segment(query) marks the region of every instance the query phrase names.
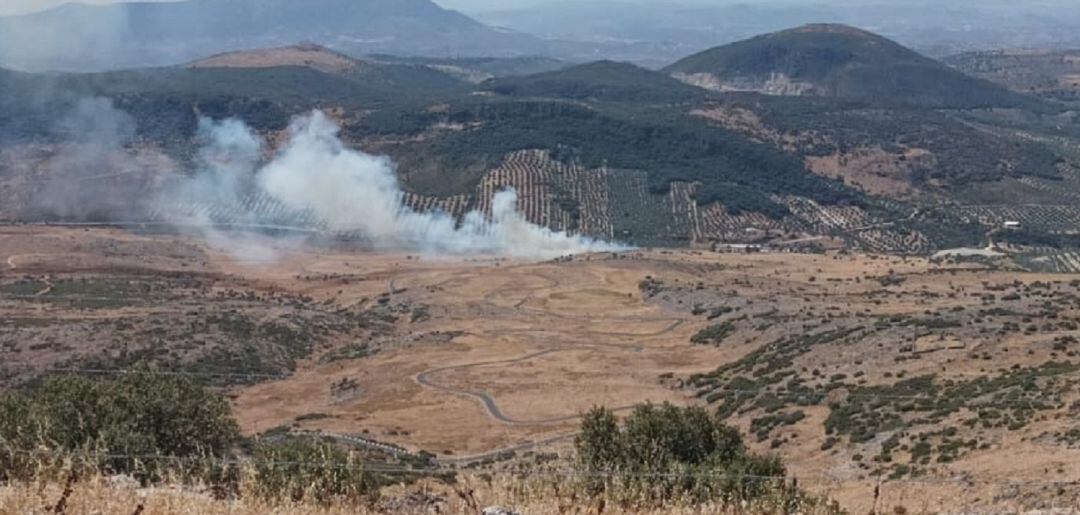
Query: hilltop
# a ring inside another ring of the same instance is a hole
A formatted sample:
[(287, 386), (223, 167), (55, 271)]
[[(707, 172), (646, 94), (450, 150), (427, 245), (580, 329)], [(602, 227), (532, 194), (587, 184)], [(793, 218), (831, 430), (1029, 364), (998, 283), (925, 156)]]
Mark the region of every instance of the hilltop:
[(938, 108), (1014, 107), (1035, 105), (1036, 101), (1015, 94), (997, 85), (965, 75), (879, 35), (849, 26), (834, 24), (815, 24), (760, 36), (695, 54), (670, 65), (665, 71), (691, 84), (719, 91), (753, 91), (772, 95), (801, 96), (808, 95), (868, 101), (901, 103)]
[(310, 68), (327, 73), (342, 73), (358, 71), (369, 65), (362, 61), (313, 43), (307, 43), (283, 47), (237, 51), (223, 53), (189, 63), (186, 67), (191, 68), (266, 68), (296, 66)]

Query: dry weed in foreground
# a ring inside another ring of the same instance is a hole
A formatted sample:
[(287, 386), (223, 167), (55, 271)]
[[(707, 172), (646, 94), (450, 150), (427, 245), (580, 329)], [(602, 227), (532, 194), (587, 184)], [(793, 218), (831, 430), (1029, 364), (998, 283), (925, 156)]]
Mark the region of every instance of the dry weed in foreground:
[[(358, 506), (354, 504), (328, 505), (264, 501), (255, 496), (240, 495), (237, 499), (220, 500), (195, 488), (169, 485), (142, 489), (132, 479), (98, 476), (70, 480), (21, 482), (0, 486), (0, 514), (46, 514), (217, 515), (365, 515), (386, 513), (405, 514), (429, 513), (475, 515), (487, 506), (503, 506), (525, 515), (604, 514), (677, 515), (703, 514), (762, 515), (782, 512), (766, 500), (760, 503), (727, 507), (715, 505), (672, 506), (645, 508), (621, 507), (611, 501), (582, 499), (570, 489), (559, 488), (556, 483), (520, 481), (514, 478), (487, 480), (465, 475), (455, 487), (434, 483), (387, 489), (379, 502), (371, 506)], [(822, 507), (809, 506), (799, 512), (805, 515), (823, 515), (835, 512)]]

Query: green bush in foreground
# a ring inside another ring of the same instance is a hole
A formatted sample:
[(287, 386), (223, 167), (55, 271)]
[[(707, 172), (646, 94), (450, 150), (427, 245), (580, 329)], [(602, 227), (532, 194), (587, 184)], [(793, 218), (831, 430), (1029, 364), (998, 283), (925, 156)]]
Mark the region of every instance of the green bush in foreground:
[[(582, 423), (582, 432), (576, 439), (579, 473), (593, 494), (603, 493), (628, 500), (663, 503), (672, 500), (686, 500), (695, 502), (752, 500), (786, 490), (785, 469), (779, 458), (755, 455), (748, 451), (738, 431), (725, 425), (701, 408), (682, 408), (667, 404), (660, 406), (639, 406), (621, 425), (610, 410), (598, 408), (586, 414)], [(791, 498), (794, 503), (798, 496), (792, 491)]]
[(72, 376), (50, 377), (19, 390), (0, 393), (0, 480), (59, 480), (72, 472), (91, 475), (129, 475), (146, 484), (179, 483), (210, 487), (217, 495), (253, 495), (271, 502), (332, 504), (337, 503), (364, 504), (376, 498), (380, 486), (378, 477), (364, 470), (363, 462), (354, 454), (327, 442), (289, 439), (248, 445), (242, 439), (226, 399), (188, 379), (145, 371), (112, 378)]
[[(0, 393), (0, 482), (28, 483), (73, 482), (74, 478), (128, 474), (148, 485), (198, 485), (224, 497), (260, 499), (272, 505), (373, 506), (383, 485), (408, 484), (426, 476), (452, 483), (454, 474), (434, 468), (410, 471), (379, 469), (379, 465), (403, 466), (388, 462), (369, 462), (361, 455), (326, 440), (292, 439), (287, 434), (275, 436), (276, 441), (242, 441), (226, 400), (188, 380), (145, 372), (108, 379), (71, 376), (47, 378), (26, 389)], [(666, 405), (639, 407), (621, 424), (610, 410), (597, 409), (585, 416), (577, 442), (577, 480), (560, 475), (544, 486), (555, 499), (569, 491), (576, 502), (587, 504), (597, 499), (613, 501), (635, 509), (728, 505), (743, 501), (783, 513), (822, 507), (813, 513), (833, 513), (832, 507), (802, 494), (784, 481), (785, 469), (778, 459), (749, 453), (738, 431), (724, 425), (701, 408), (682, 408)], [(546, 476), (535, 474), (537, 464), (527, 465), (514, 489), (539, 486), (520, 479), (546, 480)]]
[(356, 456), (329, 443), (304, 440), (292, 440), (280, 443), (257, 445), (253, 451), (251, 486), (252, 492), (264, 499), (316, 503), (325, 505), (340, 502), (357, 503), (374, 502), (380, 485), (377, 478), (364, 470), (364, 464)]
[(130, 374), (108, 379), (73, 376), (49, 377), (30, 388), (0, 393), (0, 458), (8, 462), (0, 470), (0, 476), (20, 474), (21, 464), (41, 463), (41, 456), (65, 455), (108, 472), (132, 474), (145, 479), (157, 478), (167, 469), (175, 471), (177, 462), (192, 466), (201, 460), (225, 457), (241, 437), (226, 400), (185, 378), (164, 376), (147, 372)]

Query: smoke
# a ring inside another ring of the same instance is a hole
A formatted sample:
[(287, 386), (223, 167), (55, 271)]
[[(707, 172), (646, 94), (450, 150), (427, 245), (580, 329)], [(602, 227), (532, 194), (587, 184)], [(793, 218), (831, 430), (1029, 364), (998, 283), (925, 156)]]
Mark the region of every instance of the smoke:
[(263, 155), (263, 143), (243, 122), (233, 119), (226, 120), (218, 123), (206, 118), (200, 118), (196, 138), (202, 144), (196, 158), (196, 165), (202, 172), (199, 180), (188, 183), (192, 191), (185, 192), (193, 198), (199, 198), (220, 203), (236, 202), (241, 194), (252, 189), (253, 172)]
[(142, 211), (144, 192), (155, 187), (156, 180), (175, 168), (171, 160), (157, 152), (135, 148), (136, 124), (130, 116), (115, 108), (111, 100), (103, 98), (84, 98), (77, 101), (68, 113), (54, 125), (52, 137), (58, 142), (53, 152), (38, 165), (35, 185), (28, 197), (23, 216), (30, 219), (51, 218), (73, 221), (125, 220)]
[[(202, 170), (183, 190), (182, 195), (239, 205), (244, 192), (266, 195), (295, 213), (305, 213), (331, 232), (357, 235), (377, 249), (414, 251), (432, 254), (489, 254), (528, 259), (545, 259), (579, 253), (623, 250), (619, 246), (538, 226), (529, 222), (518, 210), (516, 193), (509, 189), (495, 195), (490, 215), (476, 211), (466, 214), (462, 220), (441, 212), (416, 212), (403, 204), (404, 195), (391, 162), (387, 159), (347, 149), (338, 137), (338, 127), (320, 111), (294, 120), (289, 129), (289, 140), (268, 163), (259, 168), (256, 164), (264, 146), (254, 133), (239, 121), (201, 122), (200, 133), (205, 142), (199, 158)], [(244, 216), (246, 223), (260, 223), (259, 214), (249, 212)]]

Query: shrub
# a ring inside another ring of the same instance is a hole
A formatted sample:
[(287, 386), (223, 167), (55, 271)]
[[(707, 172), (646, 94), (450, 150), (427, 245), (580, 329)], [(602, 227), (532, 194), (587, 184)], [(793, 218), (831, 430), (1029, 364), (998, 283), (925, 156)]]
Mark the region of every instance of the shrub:
[(225, 456), (239, 439), (239, 428), (231, 416), (229, 405), (224, 399), (185, 378), (164, 376), (147, 371), (108, 379), (67, 376), (50, 377), (28, 388), (0, 394), (0, 457), (6, 456), (7, 466), (0, 468), (0, 476), (20, 474), (20, 456), (39, 451), (77, 456), (108, 473), (132, 473), (146, 480), (158, 477), (169, 461), (183, 460), (193, 465), (201, 458), (212, 458)]
[(672, 499), (688, 499), (694, 502), (752, 500), (783, 488), (785, 469), (779, 458), (754, 455), (748, 451), (739, 432), (725, 425), (702, 408), (681, 408), (665, 404), (661, 406), (646, 405), (638, 407), (621, 426), (611, 411), (601, 408), (594, 409), (583, 417), (582, 430), (575, 442), (578, 455), (577, 465), (589, 491), (594, 494), (604, 493), (620, 499), (649, 503), (660, 503)]
[(734, 332), (736, 328), (733, 321), (726, 321), (722, 323), (710, 326), (698, 332), (691, 339), (692, 343), (700, 345), (720, 345), (729, 336)]
[(376, 499), (379, 486), (377, 478), (365, 470), (363, 463), (353, 454), (329, 443), (306, 440), (292, 440), (284, 442), (257, 445), (253, 453), (251, 479), (249, 483), (251, 492), (269, 501), (306, 502), (326, 505), (343, 503), (350, 504), (371, 503)]

